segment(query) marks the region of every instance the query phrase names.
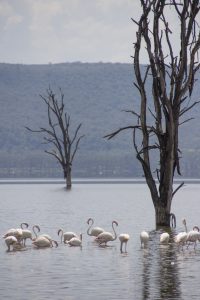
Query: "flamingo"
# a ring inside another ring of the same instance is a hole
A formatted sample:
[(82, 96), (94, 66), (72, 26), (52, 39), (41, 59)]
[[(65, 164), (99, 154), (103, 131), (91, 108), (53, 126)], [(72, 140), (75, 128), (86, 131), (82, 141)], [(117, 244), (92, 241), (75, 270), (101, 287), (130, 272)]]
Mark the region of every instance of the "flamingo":
[(10, 252), (11, 250), (11, 246), (15, 247), (13, 246), (18, 243), (18, 241), (16, 237), (14, 236), (8, 235), (10, 236), (5, 237), (5, 242), (8, 248), (8, 250), (6, 251)]
[(196, 244), (197, 240), (200, 240), (200, 235), (199, 228), (198, 226), (194, 226), (193, 229), (194, 230), (189, 231), (187, 235), (187, 239), (188, 245), (189, 247), (189, 243), (194, 243), (194, 248), (196, 248)]
[(104, 243), (105, 245), (106, 246), (107, 246), (107, 242), (116, 240), (117, 236), (116, 232), (114, 228), (114, 223), (117, 227), (118, 226), (118, 222), (116, 221), (112, 221), (112, 227), (114, 234), (114, 236), (112, 233), (108, 232), (105, 231), (99, 234), (95, 239), (99, 244), (100, 245)]
[(50, 235), (46, 234), (42, 234), (37, 237), (44, 237), (50, 241), (50, 242), (53, 241), (54, 241)]
[(177, 234), (174, 239), (175, 243), (178, 244), (178, 248), (181, 244), (182, 245), (182, 249), (183, 251), (183, 247), (187, 240), (187, 236), (188, 236), (187, 232), (181, 232)]
[(33, 227), (33, 231), (35, 235), (35, 238), (32, 238), (32, 241), (34, 241), (38, 238), (40, 237), (44, 237), (50, 241), (50, 242), (53, 241), (53, 240), (50, 235), (46, 234), (40, 234), (39, 237), (35, 230), (37, 227), (38, 232), (40, 232), (40, 228), (39, 225), (34, 225)]
[(71, 246), (77, 246), (75, 247), (80, 246), (82, 246), (82, 232), (80, 235), (80, 238), (76, 237), (73, 237), (68, 241), (66, 243)]
[(120, 241), (120, 250), (122, 254), (123, 250), (122, 252), (123, 247), (123, 244), (125, 244), (125, 252), (128, 252), (126, 251), (127, 243), (130, 237), (129, 234), (123, 233), (125, 234), (120, 234), (118, 237)]
[[(21, 223), (22, 234), (22, 238), (23, 244), (25, 247), (26, 239), (31, 239), (31, 240), (33, 239), (32, 234), (32, 232), (31, 231), (27, 229), (29, 226), (27, 223)], [(24, 225), (26, 226), (26, 229), (23, 228), (23, 224)]]
[(40, 236), (35, 239), (32, 243), (32, 244), (38, 248), (54, 247), (53, 246), (53, 244), (54, 242), (57, 248), (58, 244), (56, 241), (52, 240), (50, 240), (44, 236)]
[[(101, 233), (105, 231), (103, 228), (99, 227), (93, 227), (92, 230), (91, 227), (93, 226), (94, 222), (95, 221), (91, 218), (90, 217), (87, 221), (87, 223), (89, 226), (88, 230), (87, 229), (87, 233), (89, 236), (93, 236), (96, 237)], [(91, 228), (91, 231), (90, 233), (89, 231)]]
[(196, 245), (197, 240), (200, 240), (200, 235), (199, 228), (198, 226), (194, 226), (192, 231), (191, 229), (188, 233), (186, 222), (186, 219), (183, 219), (182, 222), (185, 228), (185, 232), (187, 233), (186, 243), (188, 243), (188, 248), (190, 243), (194, 243), (194, 247), (195, 249)]
[(149, 236), (148, 232), (144, 231), (143, 230), (140, 234), (141, 248), (146, 246), (147, 245), (149, 240)]
[(19, 242), (22, 237), (22, 231), (21, 227), (19, 230), (19, 228), (15, 229), (11, 228), (13, 229), (9, 229), (4, 235), (3, 238), (5, 238), (9, 236), (15, 236), (13, 237), (17, 238), (17, 239)]
[(160, 236), (160, 243), (163, 244), (168, 244), (170, 236), (169, 237), (169, 233), (165, 232), (163, 232)]
[(187, 228), (186, 221), (184, 218), (182, 221), (183, 226), (184, 224), (185, 231), (183, 231), (179, 233), (176, 236), (175, 234), (174, 240), (177, 245), (178, 243), (178, 246), (179, 248), (181, 244), (182, 245), (182, 249), (183, 251), (183, 247), (187, 240)]
[(64, 242), (65, 243), (70, 240), (74, 237), (77, 237), (77, 234), (73, 232), (63, 232), (63, 229), (59, 229), (58, 232), (58, 236), (61, 232), (61, 244), (63, 239)]

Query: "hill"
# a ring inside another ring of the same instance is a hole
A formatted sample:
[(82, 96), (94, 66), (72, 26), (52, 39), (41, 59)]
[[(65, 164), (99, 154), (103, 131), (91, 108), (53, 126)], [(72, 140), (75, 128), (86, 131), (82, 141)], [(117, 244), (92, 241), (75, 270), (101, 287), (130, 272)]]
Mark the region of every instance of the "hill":
[[(71, 63), (40, 65), (28, 65), (0, 64), (0, 101), (1, 105), (0, 132), (1, 141), (0, 152), (0, 177), (62, 177), (62, 173), (53, 158), (43, 153), (47, 145), (41, 144), (42, 139), (40, 135), (31, 133), (26, 130), (25, 126), (37, 129), (40, 125), (45, 125), (47, 120), (46, 109), (39, 95), (45, 95), (49, 86), (58, 96), (60, 87), (65, 95), (66, 108), (71, 117), (72, 127), (82, 123), (81, 133), (86, 135), (81, 143), (74, 162), (73, 177), (137, 177), (142, 175), (141, 164), (136, 160), (132, 142), (131, 132), (124, 133), (110, 141), (105, 140), (103, 136), (122, 126), (134, 123), (136, 121), (128, 114), (122, 110), (133, 109), (138, 112), (139, 107), (137, 91), (133, 84), (134, 80), (133, 68), (131, 64), (93, 63)], [(189, 115), (195, 118), (181, 127), (180, 141), (182, 156), (181, 164), (183, 176), (188, 177), (199, 177), (200, 173), (199, 161), (200, 157), (200, 126), (198, 117), (200, 112), (200, 106), (196, 105)], [(193, 97), (198, 102), (199, 98), (200, 82), (198, 80)]]

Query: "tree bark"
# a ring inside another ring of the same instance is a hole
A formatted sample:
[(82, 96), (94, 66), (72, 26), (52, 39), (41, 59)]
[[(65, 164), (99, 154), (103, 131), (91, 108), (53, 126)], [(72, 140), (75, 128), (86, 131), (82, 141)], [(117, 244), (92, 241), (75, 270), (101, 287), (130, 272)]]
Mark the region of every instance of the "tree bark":
[(155, 214), (156, 226), (161, 227), (165, 226), (169, 227), (170, 225), (170, 211), (167, 206), (163, 206), (163, 204), (161, 201), (157, 203), (155, 207)]
[[(134, 84), (139, 93), (140, 103), (140, 111), (129, 110), (133, 115), (137, 117), (137, 124), (121, 128), (105, 137), (110, 139), (123, 130), (129, 129), (133, 129), (133, 144), (136, 152), (136, 156), (141, 164), (154, 206), (157, 226), (170, 226), (170, 219), (173, 214), (171, 214), (171, 204), (174, 195), (183, 184), (182, 182), (177, 189), (173, 190), (173, 185), (175, 173), (181, 175), (180, 169), (179, 130), (179, 126), (187, 122), (191, 118), (181, 121), (182, 116), (200, 102), (195, 100), (191, 105), (189, 100), (192, 94), (195, 81), (195, 75), (200, 67), (199, 59), (200, 39), (200, 28), (198, 22), (198, 18), (200, 10), (200, 2), (197, 0), (174, 0), (170, 1), (162, 0), (140, 0), (142, 8), (142, 13), (138, 20), (133, 20), (137, 27), (135, 47), (133, 59), (134, 65), (135, 80)], [(173, 39), (173, 24), (169, 23), (167, 19), (169, 15), (169, 7), (173, 10), (180, 22), (180, 33), (179, 50), (175, 49)], [(145, 48), (148, 59), (146, 69), (140, 62), (141, 50)], [(152, 167), (152, 160), (151, 151), (156, 151), (157, 162), (156, 167)], [(152, 88), (152, 94), (149, 93), (149, 83)], [(157, 182), (155, 178), (155, 173), (157, 176)]]
[(71, 173), (71, 169), (69, 169), (67, 173), (66, 180), (66, 188), (67, 190), (71, 190), (72, 186)]

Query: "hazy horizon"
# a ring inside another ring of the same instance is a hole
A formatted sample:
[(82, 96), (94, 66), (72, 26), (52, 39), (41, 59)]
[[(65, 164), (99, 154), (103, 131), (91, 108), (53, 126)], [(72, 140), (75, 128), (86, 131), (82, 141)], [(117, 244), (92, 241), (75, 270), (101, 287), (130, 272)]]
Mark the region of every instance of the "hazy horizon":
[[(0, 41), (1, 45), (0, 52), (0, 63), (23, 64), (40, 64), (74, 62), (78, 61), (92, 63), (104, 62), (119, 63), (132, 63), (131, 55), (133, 55), (135, 38), (137, 26), (132, 22), (131, 18), (138, 20), (141, 12), (141, 8), (140, 1), (128, 0), (85, 0), (84, 3), (79, 0), (62, 0), (58, 1), (52, 0), (1, 0), (0, 5)], [(174, 19), (174, 13), (171, 9), (168, 17), (170, 25), (174, 28), (175, 43), (179, 41), (177, 29), (179, 27), (177, 16)], [(145, 63), (145, 55), (142, 48), (141, 63)]]

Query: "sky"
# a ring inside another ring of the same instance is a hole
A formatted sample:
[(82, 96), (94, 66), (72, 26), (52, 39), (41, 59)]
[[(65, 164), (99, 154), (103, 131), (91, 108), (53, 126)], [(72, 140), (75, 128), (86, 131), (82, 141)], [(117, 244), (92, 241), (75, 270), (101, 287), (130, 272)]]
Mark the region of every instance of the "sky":
[[(0, 0), (0, 63), (44, 64), (53, 63), (73, 62), (77, 61), (86, 62), (111, 62), (132, 63), (133, 43), (135, 40), (136, 27), (130, 18), (139, 19), (141, 8), (139, 0)], [(173, 23), (173, 15), (170, 15), (171, 23)]]

